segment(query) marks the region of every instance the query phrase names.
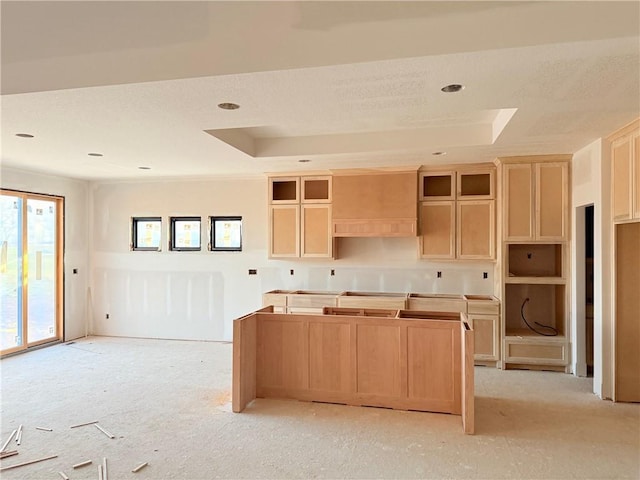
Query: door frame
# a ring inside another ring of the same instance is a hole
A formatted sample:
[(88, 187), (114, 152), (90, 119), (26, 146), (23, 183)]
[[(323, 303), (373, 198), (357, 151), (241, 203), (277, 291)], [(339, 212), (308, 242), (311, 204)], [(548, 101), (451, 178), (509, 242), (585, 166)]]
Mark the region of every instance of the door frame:
[[(63, 196), (22, 191), (2, 188), (0, 194), (9, 196), (20, 197), (23, 202), (23, 208), (22, 231), (20, 235), (22, 244), (22, 288), (22, 318), (17, 320), (22, 323), (24, 340), (22, 345), (0, 351), (2, 356), (24, 351), (50, 343), (56, 343), (64, 340), (65, 336), (64, 327), (64, 238), (64, 216), (65, 200)], [(27, 247), (28, 235), (26, 216), (26, 203), (28, 199), (52, 201), (56, 203), (56, 216), (55, 223), (56, 227), (55, 238), (56, 245), (55, 254), (56, 279), (55, 284), (55, 320), (56, 332), (55, 336), (29, 343), (28, 338), (28, 285), (26, 272), (28, 272), (28, 251)]]

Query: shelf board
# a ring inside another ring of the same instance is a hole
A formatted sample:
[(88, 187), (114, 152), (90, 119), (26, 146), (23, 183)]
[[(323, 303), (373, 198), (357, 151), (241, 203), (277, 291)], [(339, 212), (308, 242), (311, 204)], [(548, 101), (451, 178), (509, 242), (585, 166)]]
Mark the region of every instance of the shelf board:
[(546, 341), (557, 342), (566, 342), (566, 338), (565, 335), (549, 336), (545, 336), (539, 335), (527, 329), (508, 329), (505, 334), (505, 340), (520, 339), (534, 339), (537, 341), (542, 339)]
[(564, 285), (567, 283), (565, 278), (561, 277), (528, 277), (506, 276), (504, 283), (509, 284), (531, 284)]

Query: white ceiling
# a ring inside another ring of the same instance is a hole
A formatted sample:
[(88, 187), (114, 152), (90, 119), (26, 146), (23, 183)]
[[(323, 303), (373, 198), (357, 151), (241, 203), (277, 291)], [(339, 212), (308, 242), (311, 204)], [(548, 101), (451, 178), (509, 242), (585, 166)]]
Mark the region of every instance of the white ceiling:
[[(640, 2), (269, 2), (14, 2), (1, 0), (1, 73), (2, 165), (88, 179), (142, 178), (176, 176), (242, 175), (267, 172), (490, 161), (498, 156), (571, 153), (640, 116)], [(452, 82), (466, 85), (460, 94), (444, 94), (439, 88)], [(216, 107), (221, 102), (240, 103), (241, 109), (227, 112)], [(33, 133), (34, 139), (19, 138), (16, 133)], [(447, 151), (447, 156), (432, 156), (433, 151)], [(87, 156), (92, 152), (103, 153), (103, 157)]]

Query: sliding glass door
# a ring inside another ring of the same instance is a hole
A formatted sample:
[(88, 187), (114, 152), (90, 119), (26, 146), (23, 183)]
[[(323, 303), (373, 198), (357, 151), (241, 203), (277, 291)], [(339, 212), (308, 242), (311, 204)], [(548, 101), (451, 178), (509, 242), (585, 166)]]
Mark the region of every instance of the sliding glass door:
[(0, 347), (1, 353), (8, 353), (62, 338), (62, 198), (3, 190), (0, 199)]

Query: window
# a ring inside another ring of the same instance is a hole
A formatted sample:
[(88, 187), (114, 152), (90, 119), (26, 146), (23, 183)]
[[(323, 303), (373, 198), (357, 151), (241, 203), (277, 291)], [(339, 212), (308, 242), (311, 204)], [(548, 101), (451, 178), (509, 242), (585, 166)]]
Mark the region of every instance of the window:
[(201, 248), (201, 217), (170, 217), (171, 226), (170, 237), (170, 250), (175, 251), (199, 251)]
[(210, 222), (211, 226), (210, 233), (210, 249), (213, 251), (242, 251), (242, 217), (236, 216), (229, 216), (225, 217), (219, 216), (217, 217), (210, 217)]
[(161, 217), (132, 217), (132, 236), (131, 249), (135, 251), (161, 251), (161, 226), (162, 224)]

